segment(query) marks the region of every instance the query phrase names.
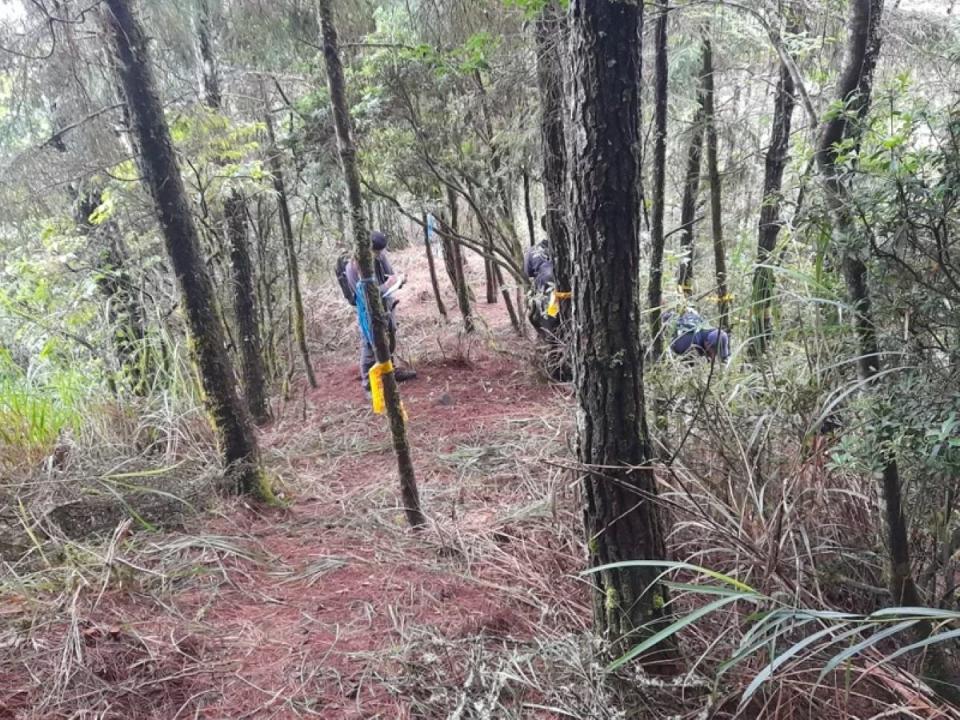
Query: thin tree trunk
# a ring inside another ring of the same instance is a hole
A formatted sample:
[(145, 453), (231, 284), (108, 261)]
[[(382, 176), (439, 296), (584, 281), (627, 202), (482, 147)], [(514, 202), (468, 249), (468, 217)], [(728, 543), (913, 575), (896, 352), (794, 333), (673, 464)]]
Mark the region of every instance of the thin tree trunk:
[(486, 303), (493, 304), (497, 303), (497, 285), (495, 273), (494, 274), (495, 263), (490, 257), (493, 253), (493, 241), (491, 233), (487, 233), (488, 236), (485, 247), (484, 265), (485, 271)]
[(712, 44), (707, 27), (703, 40), (703, 102), (706, 137), (708, 174), (710, 185), (711, 215), (711, 226), (714, 254), (714, 262), (717, 291), (717, 301), (719, 312), (719, 327), (725, 330), (729, 330), (729, 317), (730, 299), (728, 289), (725, 250), (722, 225), (721, 194), (721, 180), (718, 164), (718, 137), (715, 104), (714, 74)]
[(530, 174), (528, 169), (525, 166), (522, 171), (523, 192), (524, 208), (528, 233), (528, 239), (530, 246), (536, 245), (535, 234), (535, 227), (531, 199)]
[[(270, 414), (258, 316), (253, 266), (250, 256), (247, 234), (246, 205), (244, 198), (235, 188), (231, 188), (222, 208), (222, 220), (223, 234), (229, 247), (233, 284), (234, 312), (236, 321), (245, 399), (250, 412), (256, 424), (264, 424), (270, 420)], [(209, 0), (198, 0), (197, 26), (198, 58), (201, 86), (207, 107), (216, 112), (222, 112), (222, 96), (214, 48)]]
[[(557, 0), (548, 0), (537, 20), (535, 28), (538, 84), (541, 105), (540, 132), (545, 202), (545, 231), (553, 259), (555, 280), (559, 290), (569, 290), (571, 276), (570, 243), (566, 215), (566, 164), (567, 152), (564, 123), (565, 108), (562, 48), (568, 37), (566, 17)], [(563, 303), (560, 311), (569, 314), (569, 303)]]
[(697, 204), (699, 193), (704, 132), (705, 98), (704, 77), (701, 72), (697, 93), (698, 107), (693, 120), (687, 155), (686, 169), (681, 208), (680, 252), (681, 258), (677, 281), (680, 288), (685, 297), (689, 297), (693, 291), (693, 284), (695, 260), (695, 228)]
[(237, 392), (234, 370), (225, 348), (223, 327), (214, 310), (214, 290), (200, 251), (200, 242), (174, 152), (169, 130), (157, 92), (149, 57), (146, 37), (132, 10), (132, 0), (106, 0), (102, 18), (115, 57), (114, 68), (125, 95), (133, 132), (139, 146), (141, 167), (145, 182), (155, 202), (159, 223), (181, 292), (209, 413), (218, 436), (227, 471), (239, 490), (267, 500), (273, 497), (260, 463), (258, 444), (249, 415)]
[[(387, 317), (377, 285), (371, 281), (374, 276), (373, 258), (365, 219), (353, 138), (342, 67), (339, 55), (337, 32), (333, 23), (332, 0), (318, 0), (328, 81), (339, 149), (352, 216), (353, 231), (362, 282), (367, 294), (367, 307), (372, 309), (373, 342), (377, 363), (388, 363), (391, 359), (389, 345)], [(389, 418), (394, 449), (397, 457), (401, 492), (408, 522), (415, 529), (426, 525), (426, 520), (421, 508), (407, 434), (405, 416), (394, 371), (382, 374), (386, 409)]]
[[(838, 84), (837, 97), (846, 111), (834, 114), (822, 127), (817, 150), (817, 161), (823, 177), (824, 188), (836, 235), (846, 240), (841, 263), (850, 302), (853, 308), (858, 344), (858, 371), (862, 381), (875, 381), (882, 369), (877, 332), (873, 320), (866, 264), (849, 244), (856, 231), (855, 222), (851, 213), (848, 182), (838, 162), (838, 144), (851, 141), (858, 145), (862, 132), (861, 123), (869, 108), (874, 73), (880, 50), (883, 0), (851, 0), (848, 44), (845, 65)], [(892, 602), (897, 605), (919, 606), (921, 602), (912, 574), (907, 528), (902, 505), (900, 481), (897, 463), (893, 453), (881, 444), (874, 448), (883, 465), (881, 477), (890, 556), (890, 587)]]
[(503, 278), (502, 271), (498, 263), (491, 261), (496, 281), (501, 291), (512, 327), (519, 336), (523, 334), (522, 326), (510, 294), (509, 289), (505, 284)]
[[(765, 158), (765, 171), (758, 232), (757, 259), (752, 281), (750, 355), (756, 359), (766, 353), (772, 336), (772, 324), (771, 309), (774, 284), (773, 255), (782, 224), (781, 209), (783, 200), (782, 189), (782, 177), (788, 158), (793, 111), (796, 103), (793, 77), (788, 67), (781, 61), (779, 79), (775, 93), (773, 122), (770, 141)], [(789, 31), (795, 31), (799, 27), (797, 18), (791, 16), (789, 20)], [(795, 12), (795, 8), (788, 7), (787, 12)]]
[(653, 177), (651, 219), (651, 246), (650, 273), (648, 288), (648, 301), (652, 342), (652, 359), (657, 362), (663, 353), (664, 343), (662, 322), (663, 290), (663, 260), (665, 239), (664, 234), (667, 119), (668, 85), (668, 45), (667, 40), (668, 0), (662, 0), (658, 5), (659, 12), (655, 27), (655, 79), (654, 116), (655, 132), (653, 152)]
[[(453, 264), (455, 272), (455, 286), (457, 291), (458, 305), (463, 319), (465, 332), (472, 333), (475, 327), (471, 311), (469, 286), (466, 280), (461, 244), (453, 238), (450, 243), (453, 259)], [(456, 192), (448, 186), (447, 195), (450, 217), (450, 228), (455, 236), (459, 233), (459, 211)]]
[(255, 422), (262, 425), (268, 422), (271, 415), (267, 398), (264, 361), (254, 282), (254, 275), (248, 245), (247, 220), (244, 198), (236, 191), (232, 191), (224, 202), (224, 213), (226, 224), (226, 234), (230, 245), (231, 265), (233, 270), (234, 304), (242, 363), (243, 384), (248, 408)]
[(433, 291), (439, 312), (442, 318), (447, 319), (447, 313), (442, 299), (436, 272), (436, 268), (430, 241), (427, 216), (425, 212), (423, 216), (424, 238), (424, 243), (428, 264), (431, 283)]
[[(570, 240), (566, 214), (567, 152), (566, 144), (563, 48), (569, 36), (565, 15), (557, 0), (548, 0), (536, 21), (535, 30), (538, 87), (541, 107), (540, 122), (541, 153), (543, 160), (543, 181), (546, 210), (544, 218), (545, 230), (554, 265), (554, 280), (558, 292), (569, 292), (571, 287)], [(569, 359), (571, 303), (567, 300), (558, 300), (559, 311), (555, 328), (547, 333), (540, 333), (541, 337), (546, 336), (548, 368), (553, 378), (558, 380), (569, 379), (571, 372)]]
[[(456, 240), (445, 232), (440, 233), (443, 250), (444, 268), (454, 290), (458, 292), (458, 282), (457, 273), (453, 251), (453, 247)], [(442, 222), (438, 216), (437, 221)]]
[[(295, 338), (301, 355), (309, 384), (313, 388), (318, 387), (312, 364), (306, 338), (305, 316), (300, 283), (299, 263), (296, 250), (294, 234), (285, 185), (281, 161), (269, 109), (265, 107), (264, 117), (269, 146), (268, 151), (269, 155), (268, 166), (272, 176), (274, 189), (276, 195), (281, 224), (281, 231), (290, 286), (291, 299), (293, 306), (293, 317)], [(262, 94), (266, 105), (266, 94), (261, 86)]]
[[(571, 252), (573, 259), (573, 366), (578, 408), (577, 454), (582, 470), (585, 527), (591, 567), (632, 560), (665, 558), (665, 545), (655, 501), (656, 483), (648, 464), (651, 455), (645, 417), (639, 295), (639, 89), (637, 78), (641, 49), (642, 4), (606, 0), (572, 0), (570, 11), (571, 86), (569, 166), (576, 169), (569, 185)], [(594, 574), (594, 617), (597, 631), (613, 645), (614, 652), (622, 651), (651, 631), (651, 623), (663, 618), (667, 588), (656, 582), (659, 572), (652, 568), (616, 567)]]

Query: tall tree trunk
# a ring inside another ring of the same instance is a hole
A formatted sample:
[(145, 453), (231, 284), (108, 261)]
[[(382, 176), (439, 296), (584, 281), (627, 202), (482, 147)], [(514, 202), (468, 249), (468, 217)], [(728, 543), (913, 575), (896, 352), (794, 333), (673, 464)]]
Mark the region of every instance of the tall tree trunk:
[(492, 234), (488, 233), (488, 237), (484, 247), (485, 251), (484, 262), (485, 275), (486, 303), (493, 304), (497, 303), (497, 284), (494, 270), (495, 266), (495, 261), (490, 258), (494, 253)]
[[(547, 241), (553, 260), (556, 291), (569, 293), (571, 286), (571, 250), (566, 208), (567, 156), (567, 143), (565, 125), (564, 66), (563, 49), (569, 36), (566, 17), (557, 0), (548, 0), (536, 21), (535, 30), (538, 87), (541, 107), (540, 122), (541, 153), (543, 160), (543, 182), (546, 210), (544, 218)], [(560, 299), (556, 327), (548, 336), (550, 373), (556, 379), (567, 379), (570, 375), (569, 358), (571, 302)]]
[(528, 168), (524, 166), (522, 173), (524, 209), (528, 233), (528, 241), (530, 246), (536, 245), (535, 225), (531, 197), (531, 191), (530, 174)]
[[(861, 123), (869, 108), (874, 73), (880, 50), (883, 0), (851, 0), (848, 43), (844, 68), (838, 84), (837, 97), (845, 112), (833, 114), (822, 126), (817, 151), (817, 161), (822, 174), (826, 199), (836, 235), (843, 240), (841, 264), (854, 317), (858, 343), (858, 371), (862, 381), (875, 381), (882, 369), (877, 333), (872, 316), (867, 269), (857, 247), (851, 243), (856, 229), (849, 202), (849, 181), (838, 161), (839, 143), (852, 142), (858, 145), (862, 132)], [(899, 472), (893, 452), (880, 444), (875, 450), (883, 465), (881, 479), (890, 554), (890, 587), (893, 604), (917, 607), (921, 602), (912, 574), (906, 521), (902, 505)]]
[(668, 81), (668, 46), (667, 42), (668, 0), (662, 0), (658, 5), (658, 13), (655, 29), (655, 71), (654, 118), (655, 132), (653, 152), (653, 177), (651, 219), (651, 252), (648, 297), (652, 343), (652, 358), (657, 361), (663, 355), (664, 339), (661, 319), (663, 302), (663, 261), (665, 238), (664, 226), (665, 198)]
[[(374, 276), (374, 264), (365, 218), (358, 171), (342, 66), (339, 55), (337, 32), (333, 22), (332, 0), (318, 0), (323, 39), (323, 49), (338, 143), (352, 217), (353, 232), (361, 278), (366, 290), (367, 307), (372, 308), (373, 342), (377, 364), (388, 363), (391, 359), (389, 346), (387, 318), (378, 287), (372, 280)], [(405, 415), (393, 369), (383, 374), (383, 381), (386, 409), (389, 418), (394, 449), (397, 457), (401, 490), (407, 520), (413, 528), (420, 528), (427, 522), (421, 508), (407, 434)]]
[(423, 216), (424, 238), (424, 244), (432, 287), (439, 313), (442, 318), (446, 319), (447, 315), (440, 291), (429, 233), (429, 227), (426, 212)]
[[(264, 424), (270, 420), (270, 413), (256, 296), (254, 273), (248, 243), (245, 199), (235, 188), (230, 188), (222, 207), (223, 233), (229, 247), (233, 285), (233, 305), (237, 328), (237, 338), (240, 351), (244, 393), (249, 411), (257, 424)], [(215, 112), (222, 112), (222, 96), (216, 58), (209, 0), (198, 0), (197, 27), (197, 46), (201, 85), (206, 105)]]
[(266, 374), (258, 314), (253, 270), (248, 243), (246, 204), (239, 192), (232, 190), (224, 202), (224, 212), (227, 238), (229, 242), (233, 277), (234, 304), (237, 326), (237, 335), (241, 353), (243, 382), (247, 406), (255, 422), (262, 425), (268, 422), (271, 416), (266, 389)]
[[(782, 179), (788, 156), (793, 112), (796, 102), (793, 76), (785, 63), (781, 62), (774, 103), (774, 113), (770, 141), (765, 157), (765, 171), (758, 232), (757, 258), (752, 281), (750, 355), (756, 359), (765, 354), (772, 336), (771, 310), (774, 282), (774, 251), (782, 224), (781, 209), (783, 200), (782, 189)], [(798, 29), (798, 18), (791, 16), (788, 21), (790, 32)], [(786, 12), (791, 13), (797, 10), (789, 6)]]
[[(639, 295), (639, 88), (637, 76), (641, 50), (642, 4), (609, 0), (572, 0), (570, 12), (571, 87), (569, 166), (576, 169), (569, 184), (571, 253), (573, 263), (573, 366), (578, 408), (577, 455), (582, 468), (585, 528), (591, 566), (641, 559), (664, 559), (666, 549), (655, 502), (656, 482), (648, 464), (651, 455), (645, 417)], [(650, 631), (650, 622), (663, 618), (666, 589), (657, 582), (657, 569), (618, 566), (598, 572), (593, 599), (596, 628), (619, 652)]]
[[(540, 127), (541, 149), (543, 161), (543, 181), (546, 209), (545, 218), (547, 241), (553, 257), (555, 281), (560, 290), (569, 290), (571, 274), (570, 243), (566, 215), (566, 143), (564, 123), (565, 107), (562, 50), (568, 35), (566, 18), (557, 0), (548, 0), (537, 20), (535, 29), (538, 85), (541, 106)], [(562, 312), (569, 303), (564, 303), (561, 308)]]
[(697, 93), (698, 106), (694, 116), (688, 149), (684, 186), (681, 207), (681, 222), (680, 245), (681, 264), (678, 270), (678, 284), (685, 297), (689, 297), (693, 291), (693, 284), (695, 259), (696, 214), (699, 192), (704, 134), (705, 102), (704, 74), (701, 72)]
[(140, 151), (140, 162), (145, 182), (155, 202), (159, 223), (181, 292), (209, 413), (218, 436), (228, 472), (240, 491), (268, 499), (272, 498), (271, 488), (260, 465), (258, 444), (249, 415), (237, 392), (234, 370), (225, 348), (223, 327), (214, 310), (214, 290), (200, 251), (200, 242), (176, 159), (162, 105), (158, 97), (143, 30), (133, 13), (131, 0), (105, 0), (106, 9), (102, 13), (105, 28), (116, 58), (114, 68), (125, 95), (130, 118)]
[(719, 326), (725, 330), (729, 330), (729, 316), (730, 298), (728, 292), (726, 262), (722, 225), (721, 192), (721, 179), (718, 166), (718, 138), (715, 103), (714, 73), (712, 43), (709, 35), (710, 29), (706, 28), (703, 39), (703, 103), (706, 135), (708, 176), (710, 184), (711, 214), (711, 226), (714, 254), (714, 261), (719, 319)]
[[(451, 239), (449, 248), (452, 256), (455, 275), (455, 280), (454, 284), (456, 288), (459, 308), (463, 319), (465, 332), (473, 333), (475, 327), (471, 312), (470, 297), (470, 289), (466, 279), (461, 244), (455, 239)], [(459, 234), (459, 211), (457, 194), (452, 188), (447, 187), (447, 195), (450, 217), (450, 229), (454, 235)]]
[[(264, 116), (269, 146), (269, 155), (268, 166), (272, 176), (274, 189), (276, 194), (289, 283), (293, 314), (294, 334), (303, 362), (309, 384), (313, 388), (318, 387), (312, 364), (306, 338), (305, 316), (301, 291), (299, 265), (291, 216), (287, 197), (280, 153), (276, 141), (272, 118), (266, 106)], [(266, 105), (266, 92), (261, 88)]]

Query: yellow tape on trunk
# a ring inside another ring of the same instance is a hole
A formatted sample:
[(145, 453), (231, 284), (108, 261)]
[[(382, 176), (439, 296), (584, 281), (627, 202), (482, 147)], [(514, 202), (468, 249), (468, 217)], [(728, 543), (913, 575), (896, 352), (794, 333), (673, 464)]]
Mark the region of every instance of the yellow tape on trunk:
[(369, 370), (368, 375), (370, 383), (371, 399), (373, 412), (377, 414), (383, 414), (385, 411), (385, 402), (383, 382), (383, 376), (394, 371), (392, 360), (376, 364)]
[(551, 293), (551, 299), (546, 311), (547, 316), (551, 317), (555, 317), (559, 314), (560, 308), (560, 301), (570, 299), (572, 296), (572, 292), (568, 291), (556, 291), (556, 290)]

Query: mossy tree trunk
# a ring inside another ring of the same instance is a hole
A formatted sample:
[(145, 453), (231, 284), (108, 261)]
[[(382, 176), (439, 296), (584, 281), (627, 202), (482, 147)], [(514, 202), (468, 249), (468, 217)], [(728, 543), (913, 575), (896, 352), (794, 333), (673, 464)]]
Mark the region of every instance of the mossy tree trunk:
[[(332, 0), (319, 0), (320, 22), (322, 30), (323, 49), (340, 156), (350, 205), (355, 248), (361, 276), (367, 295), (367, 305), (372, 311), (373, 344), (377, 363), (387, 363), (391, 358), (389, 346), (387, 318), (378, 286), (372, 280), (374, 276), (374, 263), (364, 211), (351, 122), (346, 96), (345, 84), (332, 8)], [(405, 418), (395, 374), (391, 371), (383, 374), (383, 381), (386, 409), (390, 424), (393, 445), (397, 459), (402, 498), (408, 522), (415, 529), (425, 525), (426, 520), (421, 508), (408, 439)]]
[[(632, 560), (664, 559), (665, 545), (656, 504), (656, 482), (648, 463), (651, 456), (645, 416), (639, 294), (639, 129), (640, 95), (637, 81), (641, 51), (642, 7), (639, 3), (608, 0), (572, 0), (570, 11), (570, 74), (572, 90), (568, 163), (574, 168), (569, 185), (571, 253), (573, 260), (573, 361), (577, 406), (577, 451), (582, 470), (585, 527), (591, 567)], [(619, 652), (630, 647), (663, 617), (666, 588), (656, 582), (658, 571), (650, 568), (618, 567), (595, 574), (594, 612), (597, 631)]]
[(115, 60), (113, 65), (124, 94), (132, 128), (140, 153), (140, 164), (145, 183), (155, 202), (158, 220), (180, 289), (196, 360), (198, 364), (206, 402), (228, 472), (239, 491), (270, 500), (271, 490), (260, 464), (259, 449), (251, 420), (237, 390), (233, 366), (225, 347), (222, 323), (215, 311), (213, 286), (200, 250), (200, 241), (174, 152), (169, 130), (157, 92), (149, 57), (147, 39), (133, 9), (134, 0), (105, 0), (102, 18)]
[(224, 202), (225, 229), (230, 249), (237, 337), (241, 355), (243, 382), (247, 406), (255, 422), (262, 425), (269, 421), (271, 416), (266, 387), (266, 374), (255, 288), (254, 273), (248, 245), (247, 217), (245, 200), (238, 191), (232, 190)]
[[(256, 424), (266, 424), (270, 418), (270, 408), (267, 396), (266, 372), (264, 362), (253, 265), (249, 251), (246, 201), (237, 188), (228, 188), (222, 207), (223, 235), (228, 245), (233, 286), (233, 306), (236, 323), (237, 343), (240, 353), (244, 394), (248, 408)], [(214, 35), (209, 0), (197, 0), (197, 52), (201, 86), (205, 103), (215, 114), (223, 111), (223, 101), (214, 46)]]

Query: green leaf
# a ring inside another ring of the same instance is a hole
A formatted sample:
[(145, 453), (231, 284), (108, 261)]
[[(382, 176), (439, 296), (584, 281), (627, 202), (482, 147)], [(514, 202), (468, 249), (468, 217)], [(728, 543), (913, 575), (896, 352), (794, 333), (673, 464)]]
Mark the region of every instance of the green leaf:
[(581, 575), (591, 574), (607, 570), (631, 567), (655, 567), (666, 568), (660, 577), (672, 570), (687, 570), (699, 573), (717, 580), (747, 594), (759, 596), (758, 592), (741, 581), (718, 572), (699, 566), (683, 562), (650, 560), (632, 560), (630, 561), (622, 561), (599, 566), (582, 571)]
[(703, 617), (710, 614), (723, 607), (739, 600), (756, 600), (756, 595), (752, 593), (732, 593), (697, 609), (667, 626), (636, 646), (619, 658), (608, 665), (607, 670), (614, 671), (655, 646), (674, 635)]
[(818, 678), (818, 683), (822, 681), (826, 676), (847, 660), (881, 641), (882, 640), (897, 634), (916, 624), (919, 620), (911, 619), (897, 624), (871, 635), (859, 643), (846, 649), (832, 658), (822, 670)]
[(837, 632), (838, 628), (846, 626), (848, 622), (843, 622), (838, 626), (832, 625), (804, 638), (773, 659), (767, 666), (763, 668), (751, 682), (742, 695), (740, 703), (741, 709), (745, 706), (757, 691), (772, 675), (776, 670), (793, 657), (809, 646), (821, 639)]

